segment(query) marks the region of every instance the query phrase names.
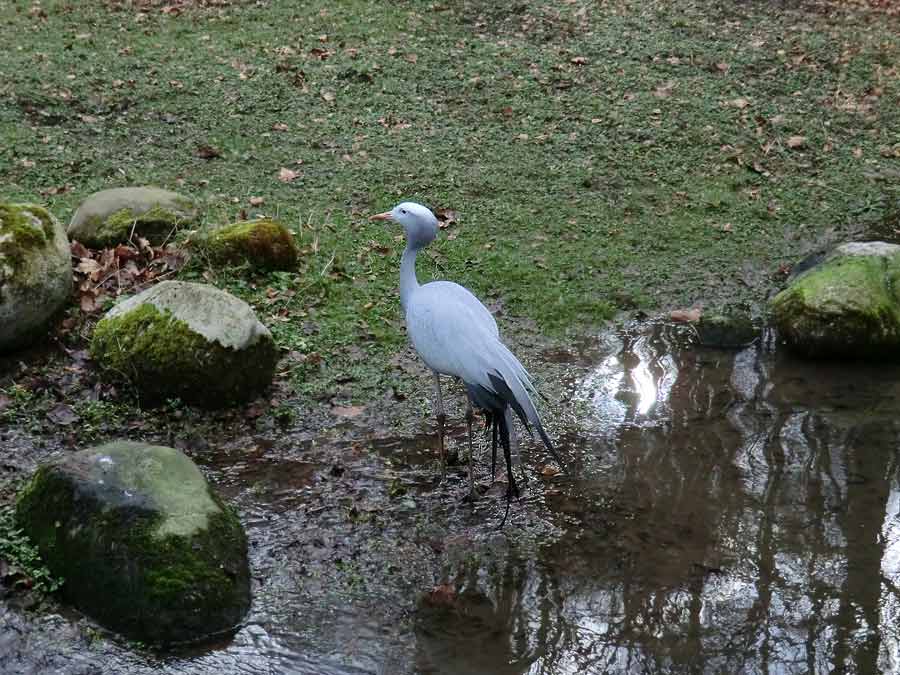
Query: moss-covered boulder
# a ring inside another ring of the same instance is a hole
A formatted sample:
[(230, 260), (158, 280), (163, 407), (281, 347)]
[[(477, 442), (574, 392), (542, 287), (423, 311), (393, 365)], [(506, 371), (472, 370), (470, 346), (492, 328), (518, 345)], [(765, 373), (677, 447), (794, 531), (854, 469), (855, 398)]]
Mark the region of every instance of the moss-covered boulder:
[(296, 268), (298, 257), (298, 248), (290, 231), (279, 221), (268, 218), (263, 218), (256, 220), (239, 222), (215, 228), (208, 232), (197, 241), (213, 262), (238, 263), (248, 262), (252, 267), (269, 270), (281, 270), (288, 271)]
[(0, 202), (0, 353), (16, 350), (39, 338), (47, 329), (51, 321), (69, 300), (72, 284), (72, 274), (69, 243), (62, 226), (45, 208), (30, 204), (13, 204)]
[(875, 358), (897, 358), (900, 354), (900, 246), (881, 242), (841, 244), (818, 264), (794, 277), (784, 289), (771, 300), (770, 307), (773, 321), (779, 333), (793, 349), (810, 357)]
[(257, 396), (271, 384), (278, 356), (271, 333), (259, 321), (249, 305), (228, 293), (208, 285), (188, 282), (167, 281), (150, 288), (114, 306), (96, 326), (90, 346), (92, 357), (110, 377), (130, 380), (145, 403), (153, 404), (175, 397), (205, 407), (219, 407), (248, 400)]
[(249, 607), (250, 594), (246, 536), (235, 513), (215, 495), (194, 463), (180, 451), (171, 448), (121, 441), (65, 455), (40, 467), (18, 498), (16, 514), (19, 524), (37, 546), (47, 567), (65, 580), (61, 591), (66, 599), (103, 624), (130, 637), (150, 643), (172, 643), (194, 641), (228, 632), (238, 625)]
[(724, 307), (718, 309), (704, 310), (696, 326), (700, 344), (707, 347), (726, 349), (732, 349), (745, 347), (761, 336), (761, 328), (754, 320), (748, 310), (740, 307)]
[(197, 209), (191, 200), (177, 193), (154, 187), (127, 187), (108, 189), (92, 194), (77, 209), (67, 229), (70, 238), (90, 247), (105, 247), (128, 241), (132, 234), (145, 238), (154, 245), (160, 245), (179, 228), (195, 224), (198, 216)]

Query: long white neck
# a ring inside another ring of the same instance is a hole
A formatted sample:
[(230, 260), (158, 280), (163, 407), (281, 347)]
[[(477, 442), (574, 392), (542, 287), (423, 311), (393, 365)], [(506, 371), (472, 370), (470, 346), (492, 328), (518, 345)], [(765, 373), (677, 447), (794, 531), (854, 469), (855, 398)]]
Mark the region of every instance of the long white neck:
[(400, 270), (400, 299), (404, 312), (412, 295), (420, 286), (417, 279), (415, 269), (415, 263), (417, 250), (407, 245), (402, 255)]

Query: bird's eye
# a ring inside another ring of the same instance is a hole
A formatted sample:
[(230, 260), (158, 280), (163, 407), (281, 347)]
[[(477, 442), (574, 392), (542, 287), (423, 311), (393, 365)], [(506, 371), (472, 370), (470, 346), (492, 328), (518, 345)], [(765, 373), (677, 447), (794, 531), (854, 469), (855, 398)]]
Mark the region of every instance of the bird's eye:
[(401, 209), (400, 212), (400, 213), (404, 215), (408, 212), (404, 209)]

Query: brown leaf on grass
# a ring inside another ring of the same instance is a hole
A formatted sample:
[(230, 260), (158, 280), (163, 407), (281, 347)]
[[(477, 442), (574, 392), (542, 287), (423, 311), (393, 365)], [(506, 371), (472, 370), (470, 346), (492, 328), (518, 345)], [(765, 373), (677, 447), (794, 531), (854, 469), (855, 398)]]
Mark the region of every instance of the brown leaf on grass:
[(733, 107), (742, 110), (746, 108), (750, 105), (750, 101), (748, 99), (741, 97), (726, 102), (725, 105), (728, 107)]
[(688, 323), (696, 323), (700, 320), (702, 313), (702, 308), (697, 307), (686, 309), (677, 309), (670, 312), (669, 319), (675, 322)]
[(439, 226), (442, 230), (450, 227), (458, 222), (458, 212), (449, 208), (439, 207), (434, 210), (434, 213), (439, 222)]
[(251, 196), (249, 199), (249, 204), (252, 206), (259, 206), (264, 205), (265, 201), (263, 197), (255, 196)]
[(786, 141), (786, 145), (790, 148), (794, 149), (799, 148), (804, 146), (806, 142), (806, 137), (798, 135), (790, 136)]
[(12, 398), (5, 394), (0, 391), (0, 413), (7, 408), (12, 406), (13, 402)]
[(663, 84), (657, 86), (653, 93), (655, 97), (660, 98), (667, 98), (671, 96), (672, 92), (676, 85), (676, 81), (671, 80)]
[(94, 281), (98, 279), (102, 269), (99, 263), (95, 260), (89, 257), (82, 257), (79, 261), (75, 268), (75, 271), (89, 277)]
[(540, 470), (541, 475), (545, 477), (552, 477), (557, 475), (561, 473), (560, 469), (548, 464), (543, 466)]
[(187, 255), (172, 244), (154, 248), (145, 238), (138, 238), (136, 247), (120, 243), (117, 247), (100, 250), (90, 250), (78, 242), (72, 242), (71, 248), (75, 262), (73, 269), (76, 280), (76, 293), (81, 310), (88, 314), (100, 311), (103, 299), (140, 290), (162, 277), (181, 268), (187, 259)]
[(199, 144), (196, 149), (195, 154), (197, 157), (205, 160), (209, 160), (222, 157), (221, 151), (208, 144)]
[(287, 183), (291, 182), (297, 178), (298, 173), (288, 168), (282, 167), (279, 172), (278, 179), (282, 182)]
[(320, 93), (321, 98), (326, 102), (330, 103), (335, 100), (335, 95), (333, 92), (326, 90), (322, 90)]
[(583, 56), (577, 56), (570, 59), (570, 63), (577, 65), (585, 65), (588, 63), (588, 59)]

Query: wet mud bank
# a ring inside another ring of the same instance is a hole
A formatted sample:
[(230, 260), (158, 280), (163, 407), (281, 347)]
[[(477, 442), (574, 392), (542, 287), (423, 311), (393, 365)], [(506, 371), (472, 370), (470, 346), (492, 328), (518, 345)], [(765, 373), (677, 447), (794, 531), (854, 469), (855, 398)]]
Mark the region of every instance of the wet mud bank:
[[(206, 430), (202, 438), (183, 429), (179, 443), (238, 509), (249, 536), (254, 603), (242, 629), (229, 642), (173, 653), (152, 653), (113, 636), (51, 601), (31, 606), (24, 594), (7, 594), (0, 610), (0, 671), (26, 673), (410, 673), (893, 672), (899, 667), (900, 568), (899, 368), (864, 364), (823, 364), (795, 360), (765, 340), (738, 351), (698, 347), (689, 327), (641, 322), (542, 356), (565, 377), (564, 399), (553, 403), (553, 431), (572, 474), (553, 477), (532, 442), (522, 444), (528, 482), (503, 531), (496, 529), (503, 512), (503, 484), (496, 484), (474, 505), (462, 501), (467, 484), (463, 467), (452, 468), (443, 484), (436, 480), (435, 436), (374, 431), (364, 415), (326, 426), (256, 428), (232, 421)], [(26, 476), (36, 462), (67, 444), (9, 424), (2, 433), (5, 477)], [(487, 484), (488, 449), (482, 440), (479, 478)], [(451, 444), (463, 448), (466, 428), (454, 427)]]

